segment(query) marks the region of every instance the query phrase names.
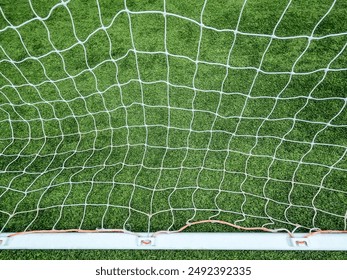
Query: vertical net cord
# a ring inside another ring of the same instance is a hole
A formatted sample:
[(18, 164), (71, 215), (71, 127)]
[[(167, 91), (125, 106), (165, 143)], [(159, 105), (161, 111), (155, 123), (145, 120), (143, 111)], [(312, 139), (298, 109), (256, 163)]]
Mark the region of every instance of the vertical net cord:
[[(162, 173), (164, 166), (164, 161), (166, 157), (169, 147), (169, 142), (170, 120), (170, 84), (169, 86), (170, 72), (169, 59), (167, 45), (167, 27), (166, 4), (166, 0), (163, 0), (163, 5), (164, 27), (164, 44), (166, 68), (166, 94), (167, 102), (168, 118), (168, 122), (166, 130), (165, 149), (165, 151), (161, 160), (160, 168), (159, 172), (158, 177), (153, 187), (150, 203), (150, 211), (148, 221), (148, 228), (147, 233), (149, 237), (151, 230), (151, 221), (153, 214), (153, 204), (154, 198)], [(170, 206), (170, 201), (168, 197), (168, 202)]]
[[(192, 131), (192, 127), (194, 119), (194, 102), (196, 98), (196, 91), (195, 82), (198, 70), (198, 64), (200, 53), (201, 42), (203, 29), (202, 21), (204, 10), (206, 6), (207, 0), (204, 0), (204, 2), (200, 15), (200, 20), (199, 27), (200, 25), (199, 39), (197, 47), (197, 51), (195, 61), (195, 68), (193, 77), (192, 81), (192, 85), (194, 92), (194, 93), (191, 104), (192, 108), (192, 115), (191, 120), (189, 126), (189, 130), (186, 143), (187, 143), (186, 148), (185, 154), (181, 164), (180, 172), (175, 185), (174, 189), (171, 193), (169, 197), (169, 201), (174, 193), (177, 189), (182, 172), (183, 172), (184, 164), (188, 156), (190, 139)], [(191, 198), (194, 213), (193, 217), (188, 220), (187, 223), (189, 224), (191, 219), (195, 216), (196, 210), (194, 199), (194, 194), (198, 187), (198, 184), (197, 184)], [(175, 221), (173, 218), (172, 223), (168, 229), (169, 231), (173, 226)], [(173, 214), (173, 212), (171, 209), (171, 213)]]
[[(129, 143), (129, 134), (130, 134), (128, 122), (128, 112), (127, 108), (124, 103), (123, 98), (123, 91), (118, 78), (119, 69), (117, 61), (113, 59), (112, 54), (112, 42), (106, 28), (105, 33), (108, 39), (109, 45), (109, 55), (116, 69), (115, 77), (120, 94), (120, 98), (121, 104), (124, 109), (125, 113), (125, 117), (126, 135), (127, 143)], [(115, 180), (116, 182), (116, 176), (121, 173), (124, 168), (125, 164), (122, 164), (121, 168), (113, 175), (112, 186), (112, 187), (109, 192), (107, 198), (107, 206), (104, 213), (102, 217), (101, 228), (102, 229), (106, 228), (105, 227), (105, 220), (109, 210), (111, 204), (110, 202), (111, 196), (116, 187)], [(104, 24), (102, 22), (101, 11), (99, 1), (97, 0), (98, 9), (100, 18), (100, 22), (104, 28)], [(130, 145), (127, 145), (127, 149), (124, 156), (123, 161), (124, 163), (128, 156), (130, 148)], [(111, 143), (111, 148), (113, 144), (114, 143)]]
[[(247, 0), (245, 0), (242, 5), (235, 29), (234, 34), (233, 40), (230, 48), (228, 54), (226, 65), (227, 65), (226, 70), (226, 72), (222, 82), (221, 87), (218, 106), (217, 106), (216, 110), (216, 114), (214, 118), (213, 122), (211, 126), (211, 132), (208, 144), (208, 148), (204, 156), (203, 164), (205, 164), (206, 159), (210, 145), (211, 145), (213, 128), (217, 119), (217, 114), (218, 114), (222, 99), (222, 94), (224, 91), (225, 83), (229, 75), (229, 67), (227, 67), (231, 64), (232, 58), (232, 54), (237, 38), (238, 31), (242, 17), (242, 15), (247, 3)], [(225, 158), (223, 162), (223, 166), (224, 168), (222, 178), (219, 185), (218, 186), (218, 192), (216, 196), (215, 197), (214, 202), (218, 210), (218, 212), (214, 215), (209, 218), (212, 219), (219, 216), (218, 215), (222, 212), (218, 204), (217, 200), (221, 193), (221, 187), (223, 183), (225, 180), (225, 176), (226, 166), (227, 160), (230, 154), (230, 144), (232, 140), (233, 133), (231, 133), (231, 136), (228, 142), (227, 147), (227, 152)], [(203, 166), (200, 170), (199, 174), (200, 176)]]
[[(271, 115), (275, 108), (277, 103), (276, 103), (278, 95), (273, 106), (267, 117), (263, 119), (255, 134), (255, 143), (250, 150), (245, 162), (245, 175), (243, 180), (240, 185), (240, 189), (244, 196), (244, 200), (241, 207), (243, 215), (243, 219), (237, 220), (235, 223), (237, 224), (245, 220), (246, 216), (244, 215), (243, 208), (246, 202), (247, 198), (243, 189), (244, 184), (248, 178), (247, 174), (248, 174), (247, 170), (250, 158), (254, 149), (258, 143), (258, 138), (259, 132), (265, 122)], [(271, 37), (262, 55), (258, 68), (256, 73), (254, 77), (246, 98), (244, 106), (241, 112), (239, 120), (234, 131), (234, 135), (236, 135), (241, 122), (241, 120), (250, 97), (251, 97), (254, 86), (259, 74), (259, 70), (258, 69), (262, 69), (264, 59), (273, 41), (273, 37)], [(272, 36), (274, 36), (279, 25), (285, 14), (293, 1), (289, 0), (277, 22), (272, 32)], [(229, 143), (229, 145), (232, 140), (233, 136), (232, 136)], [(271, 221), (271, 218), (268, 214), (268, 216)], [(266, 228), (266, 225), (261, 226)]]
[(127, 218), (124, 223), (124, 228), (126, 228), (126, 225), (131, 216), (131, 205), (136, 188), (136, 181), (140, 173), (143, 166), (144, 166), (144, 162), (147, 150), (148, 136), (148, 130), (146, 122), (146, 112), (145, 108), (144, 95), (143, 86), (140, 73), (138, 62), (137, 51), (135, 44), (132, 27), (131, 16), (131, 14), (127, 7), (127, 3), (126, 0), (124, 0), (124, 5), (127, 13), (129, 24), (129, 29), (131, 38), (131, 42), (133, 50), (135, 57), (136, 70), (140, 84), (141, 100), (143, 113), (144, 123), (146, 134), (144, 146), (144, 150), (140, 165), (140, 167), (134, 178), (133, 183), (133, 189), (129, 202), (129, 214)]

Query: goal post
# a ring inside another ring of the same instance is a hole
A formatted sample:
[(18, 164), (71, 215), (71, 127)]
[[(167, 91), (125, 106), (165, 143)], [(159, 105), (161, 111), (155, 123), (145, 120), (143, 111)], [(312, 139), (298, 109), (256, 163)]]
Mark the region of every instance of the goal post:
[(201, 0), (109, 1), (54, 0), (43, 3), (33, 0), (19, 2), (15, 10), (10, 0), (0, 4), (0, 249), (152, 249), (347, 250), (347, 27), (344, 21), (347, 4), (340, 0), (312, 1)]
[(312, 237), (306, 237), (305, 234), (296, 234), (293, 238), (285, 233), (221, 233), (223, 232), (209, 233), (178, 233), (164, 234), (153, 237), (148, 237), (146, 233), (131, 234), (122, 233), (39, 233), (22, 235), (15, 237), (8, 237), (8, 235), (0, 235), (0, 249), (106, 249), (145, 250), (303, 250), (335, 250), (333, 251), (347, 250), (346, 237), (342, 234), (322, 234)]

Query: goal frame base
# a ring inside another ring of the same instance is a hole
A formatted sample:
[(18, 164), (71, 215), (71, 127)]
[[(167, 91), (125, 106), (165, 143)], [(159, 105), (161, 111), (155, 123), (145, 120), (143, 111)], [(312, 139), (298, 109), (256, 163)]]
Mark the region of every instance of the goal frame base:
[(4, 233), (0, 234), (0, 250), (13, 249), (108, 249), (137, 250), (338, 250), (343, 251), (347, 250), (347, 234), (334, 233), (324, 234), (318, 234), (307, 238), (307, 234), (295, 233), (292, 237), (285, 233), (187, 233), (179, 233), (161, 234), (154, 236), (150, 233), (129, 234), (125, 233), (31, 233), (12, 236), (10, 238), (11, 233)]

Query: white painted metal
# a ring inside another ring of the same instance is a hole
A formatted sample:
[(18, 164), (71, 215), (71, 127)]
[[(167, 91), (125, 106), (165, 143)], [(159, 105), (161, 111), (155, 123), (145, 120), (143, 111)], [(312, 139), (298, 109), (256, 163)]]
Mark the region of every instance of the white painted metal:
[(295, 234), (294, 238), (290, 238), (288, 234), (284, 233), (183, 233), (161, 234), (155, 237), (147, 234), (140, 234), (141, 237), (132, 234), (116, 233), (39, 233), (19, 235), (12, 237), (7, 237), (9, 234), (4, 233), (0, 235), (0, 249), (99, 249), (168, 249), (182, 249), (217, 250), (347, 250), (347, 234), (318, 234), (304, 239), (305, 234)]

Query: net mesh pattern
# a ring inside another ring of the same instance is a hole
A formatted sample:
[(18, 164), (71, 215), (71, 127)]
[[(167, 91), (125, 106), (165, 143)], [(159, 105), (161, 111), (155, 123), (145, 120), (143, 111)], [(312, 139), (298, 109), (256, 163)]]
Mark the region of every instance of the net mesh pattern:
[[(296, 1), (203, 1), (115, 1), (72, 1), (48, 1), (44, 4), (33, 1), (22, 1), (15, 12), (9, 3), (0, 7), (0, 231), (25, 231), (47, 229), (72, 229), (118, 228), (133, 231), (176, 230), (188, 223), (201, 220), (222, 220), (242, 226), (294, 230), (331, 229), (346, 230), (347, 208), (347, 64), (347, 27), (343, 22), (343, 1), (316, 1), (307, 5)], [(204, 225), (196, 230), (228, 229)]]

